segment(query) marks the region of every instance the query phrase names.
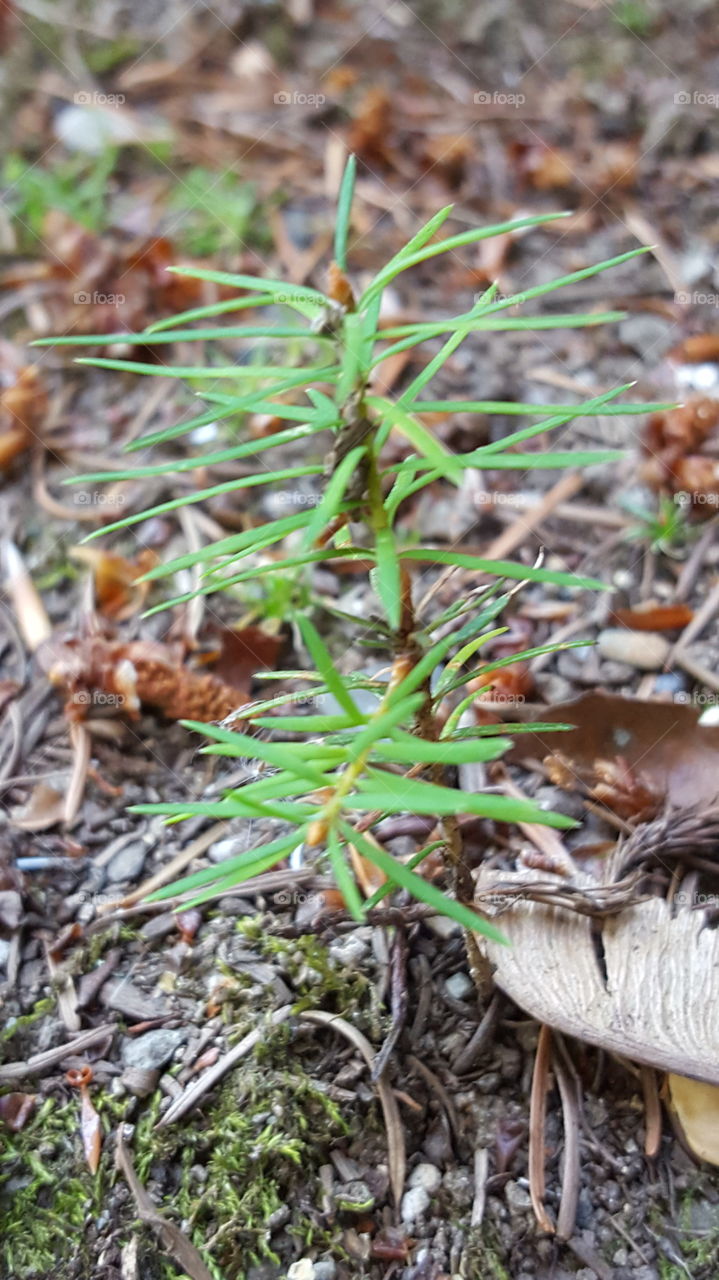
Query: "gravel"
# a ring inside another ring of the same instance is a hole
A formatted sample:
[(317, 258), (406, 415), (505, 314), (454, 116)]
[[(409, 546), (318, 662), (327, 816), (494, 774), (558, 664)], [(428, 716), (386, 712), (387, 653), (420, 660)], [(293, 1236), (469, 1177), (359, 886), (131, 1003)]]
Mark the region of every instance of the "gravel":
[(182, 1029), (161, 1028), (147, 1032), (136, 1038), (126, 1038), (122, 1046), (122, 1060), (125, 1067), (150, 1071), (158, 1069), (166, 1065), (186, 1038), (186, 1032)]

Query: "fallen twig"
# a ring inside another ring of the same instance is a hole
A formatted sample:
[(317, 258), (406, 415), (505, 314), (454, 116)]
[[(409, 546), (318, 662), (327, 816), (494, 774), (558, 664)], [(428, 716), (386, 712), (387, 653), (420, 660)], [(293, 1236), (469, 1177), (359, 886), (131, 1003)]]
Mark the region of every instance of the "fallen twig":
[(128, 1150), (123, 1139), (122, 1126), (117, 1129), (116, 1146), (116, 1163), (126, 1180), (135, 1202), (138, 1218), (152, 1227), (159, 1236), (164, 1246), (187, 1275), (193, 1280), (213, 1280), (212, 1274), (207, 1267), (197, 1249), (176, 1224), (162, 1214), (138, 1179)]
[(80, 1033), (74, 1039), (63, 1044), (37, 1054), (24, 1061), (6, 1063), (0, 1067), (0, 1082), (42, 1073), (45, 1069), (53, 1067), (67, 1057), (90, 1047), (116, 1031), (115, 1023), (108, 1023)]
[[(190, 1110), (204, 1094), (238, 1062), (252, 1050), (265, 1036), (268, 1026), (265, 1022), (246, 1035), (241, 1041), (225, 1054), (174, 1101), (158, 1121), (157, 1128), (164, 1127), (175, 1122)], [(274, 1011), (269, 1017), (269, 1027), (275, 1027), (287, 1020), (293, 1011), (293, 1005), (285, 1005)]]

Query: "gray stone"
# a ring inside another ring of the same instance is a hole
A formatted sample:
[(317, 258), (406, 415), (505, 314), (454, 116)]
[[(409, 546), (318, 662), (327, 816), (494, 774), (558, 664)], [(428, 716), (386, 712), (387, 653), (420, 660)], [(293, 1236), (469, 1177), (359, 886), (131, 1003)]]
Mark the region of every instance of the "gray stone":
[(644, 360), (649, 358), (657, 362), (673, 340), (673, 325), (668, 321), (660, 317), (647, 314), (638, 314), (630, 316), (619, 324), (618, 332), (621, 342), (635, 350)]
[(162, 1028), (150, 1031), (134, 1039), (128, 1038), (124, 1041), (122, 1048), (122, 1058), (124, 1066), (147, 1070), (159, 1069), (169, 1062), (179, 1046), (185, 1040), (185, 1032), (181, 1029)]
[(132, 881), (139, 876), (142, 871), (148, 851), (148, 845), (142, 841), (129, 843), (112, 858), (107, 868), (107, 879), (114, 883), (125, 881)]
[(445, 1190), (452, 1199), (455, 1208), (459, 1210), (470, 1207), (474, 1197), (474, 1180), (468, 1169), (460, 1166), (447, 1171), (443, 1178), (443, 1185)]
[(447, 993), (450, 997), (456, 1000), (464, 1000), (468, 998), (474, 990), (474, 985), (469, 975), (461, 970), (447, 978), (444, 985)]
[(120, 1078), (122, 1085), (137, 1097), (142, 1098), (149, 1096), (156, 1089), (160, 1076), (159, 1070), (127, 1066)]
[(210, 846), (207, 851), (207, 856), (210, 861), (214, 863), (220, 863), (243, 852), (247, 846), (246, 838), (242, 836), (230, 836), (215, 843)]
[(337, 1188), (336, 1197), (337, 1207), (343, 1211), (360, 1213), (367, 1212), (374, 1207), (375, 1198), (365, 1181), (359, 1179), (354, 1179)]
[(623, 628), (607, 628), (598, 636), (598, 649), (603, 658), (613, 661), (625, 663), (637, 669), (651, 671), (661, 669), (670, 651), (669, 641), (659, 633), (633, 631)]
[(531, 1208), (531, 1197), (528, 1191), (513, 1180), (509, 1180), (506, 1184), (504, 1191), (506, 1201), (510, 1208), (515, 1212), (523, 1212)]

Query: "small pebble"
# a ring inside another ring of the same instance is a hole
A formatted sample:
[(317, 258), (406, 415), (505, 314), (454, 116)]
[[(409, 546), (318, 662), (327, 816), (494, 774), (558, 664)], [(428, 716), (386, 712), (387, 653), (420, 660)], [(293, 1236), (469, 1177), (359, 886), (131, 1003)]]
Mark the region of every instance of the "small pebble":
[(181, 1029), (161, 1028), (147, 1032), (139, 1037), (125, 1039), (122, 1048), (122, 1058), (124, 1066), (147, 1070), (159, 1069), (169, 1061), (185, 1038), (185, 1032)]
[(331, 1258), (318, 1260), (314, 1264), (314, 1280), (335, 1280), (337, 1270), (335, 1261)]
[(447, 916), (433, 916), (426, 919), (424, 923), (432, 932), (442, 940), (446, 940), (461, 931), (460, 924)]
[(366, 1183), (359, 1179), (354, 1179), (341, 1186), (336, 1193), (336, 1202), (339, 1209), (346, 1212), (363, 1213), (368, 1212), (374, 1207), (375, 1199)]
[(459, 1000), (463, 1000), (467, 999), (474, 989), (474, 985), (470, 977), (465, 972), (459, 971), (448, 978), (445, 983), (445, 989), (448, 995), (454, 999)]
[(147, 844), (141, 841), (128, 844), (113, 857), (107, 867), (107, 879), (112, 882), (132, 881), (138, 877), (141, 872), (149, 850)]
[(505, 1199), (510, 1208), (515, 1212), (523, 1212), (531, 1208), (531, 1198), (529, 1192), (515, 1181), (511, 1180), (506, 1183), (504, 1191)]
[(287, 1274), (287, 1280), (316, 1280), (316, 1271), (315, 1266), (312, 1260), (305, 1258), (292, 1263), (288, 1269)]
[(328, 949), (332, 958), (342, 965), (349, 967), (354, 967), (364, 959), (368, 950), (368, 943), (356, 934), (349, 934), (346, 938), (331, 942)]
[(409, 1188), (404, 1194), (402, 1198), (400, 1210), (401, 1222), (408, 1224), (413, 1223), (425, 1213), (430, 1204), (430, 1197), (428, 1193), (422, 1186)]
[(598, 638), (598, 648), (602, 657), (609, 660), (625, 663), (637, 669), (649, 671), (658, 670), (664, 663), (670, 651), (669, 641), (662, 634), (649, 632), (637, 632), (622, 628), (610, 628), (601, 632)]
[(207, 851), (207, 856), (210, 861), (214, 863), (220, 863), (228, 858), (233, 857), (244, 850), (246, 843), (245, 839), (235, 836), (231, 836), (212, 844)]
[(442, 1180), (442, 1174), (436, 1166), (427, 1162), (421, 1162), (410, 1173), (407, 1184), (408, 1188), (422, 1187), (431, 1197), (438, 1189)]
[(287, 1280), (315, 1280), (316, 1275), (315, 1266), (311, 1258), (299, 1258), (298, 1262), (294, 1262), (288, 1267), (287, 1274)]
[(123, 1086), (137, 1097), (142, 1098), (149, 1096), (156, 1089), (159, 1079), (160, 1073), (157, 1068), (153, 1069), (130, 1066), (125, 1069), (120, 1078)]

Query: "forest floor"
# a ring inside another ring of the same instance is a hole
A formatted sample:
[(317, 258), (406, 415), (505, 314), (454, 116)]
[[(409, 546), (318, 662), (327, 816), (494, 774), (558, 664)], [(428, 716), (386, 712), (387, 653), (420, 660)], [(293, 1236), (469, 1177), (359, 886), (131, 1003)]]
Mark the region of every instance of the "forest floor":
[[(32, 645), (30, 576), (52, 628), (49, 654), (89, 654), (93, 641), (165, 645), (179, 673), (191, 650), (216, 653), (215, 670), (248, 693), (253, 668), (294, 665), (282, 587), (146, 620), (131, 582), (137, 569), (277, 513), (260, 486), (155, 518), (92, 545), (123, 559), (83, 559), (76, 548), (88, 531), (187, 491), (171, 464), (223, 436), (224, 424), (141, 458), (167, 459), (167, 473), (144, 480), (63, 488), (63, 480), (119, 466), (123, 445), (181, 420), (193, 400), (178, 381), (77, 367), (69, 348), (30, 349), (33, 337), (136, 329), (195, 302), (190, 285), (167, 283), (164, 266), (179, 259), (321, 287), (331, 254), (333, 201), (347, 148), (360, 158), (349, 265), (360, 282), (440, 207), (453, 201), (452, 230), (560, 208), (573, 211), (566, 221), (473, 247), (399, 278), (388, 305), (410, 319), (464, 312), (493, 279), (507, 296), (645, 243), (655, 251), (557, 294), (555, 310), (623, 310), (625, 319), (593, 328), (471, 335), (437, 378), (436, 396), (557, 405), (632, 382), (636, 402), (690, 400), (690, 414), (648, 426), (644, 416), (577, 419), (561, 434), (562, 447), (622, 446), (624, 460), (563, 478), (544, 471), (486, 473), (460, 494), (439, 482), (402, 517), (424, 539), (533, 563), (542, 547), (551, 563), (600, 577), (612, 588), (601, 596), (535, 587), (520, 594), (507, 621), (517, 650), (562, 635), (600, 643), (537, 660), (519, 674), (520, 700), (545, 708), (597, 689), (705, 711), (719, 699), (717, 433), (694, 430), (701, 415), (719, 423), (719, 350), (716, 191), (719, 176), (718, 45), (712, 5), (695, 0), (680, 12), (658, 3), (429, 4), (145, 5), (31, 2), (4, 18), (2, 91), (10, 121), (1, 172), (0, 528), (10, 542), (0, 616), (2, 652), (0, 946), (4, 1030), (0, 1031), (0, 1219), (6, 1280), (157, 1280), (188, 1275), (195, 1280), (503, 1280), (712, 1280), (719, 1272), (719, 1183), (710, 1164), (696, 1164), (666, 1122), (657, 1153), (647, 1159), (643, 1083), (634, 1065), (573, 1039), (564, 1044), (579, 1098), (579, 1186), (574, 1228), (565, 1241), (537, 1230), (528, 1177), (529, 1100), (539, 1025), (504, 996), (480, 997), (469, 976), (462, 934), (439, 918), (357, 924), (329, 910), (328, 881), (308, 867), (272, 871), (196, 913), (178, 915), (142, 900), (148, 881), (219, 862), (265, 837), (262, 828), (193, 819), (177, 826), (126, 811), (131, 804), (218, 796), (229, 775), (180, 724), (149, 709), (127, 721), (100, 691), (82, 719), (69, 717)], [(582, 819), (575, 846), (632, 833), (634, 813), (619, 821), (520, 762), (511, 777), (541, 803)], [(409, 1171), (399, 1205), (391, 1196), (386, 1119), (356, 1032), (377, 1052), (396, 1035), (383, 1077), (398, 1106)], [(517, 419), (466, 413), (438, 426), (448, 444), (465, 449), (509, 433)], [(563, 1180), (562, 1107), (552, 1092), (546, 1122), (546, 1208), (556, 1218)], [(360, 620), (366, 612), (368, 584), (321, 570), (311, 589)], [(470, 855), (512, 857), (527, 841), (520, 832), (478, 822), (465, 829)], [(93, 1126), (66, 1074), (88, 1066), (101, 1132), (98, 1170), (91, 1173)], [(396, 855), (414, 852), (428, 827), (410, 820), (389, 823), (382, 837)], [(195, 1097), (186, 1094), (232, 1047), (260, 1028), (241, 1059)], [(349, 671), (368, 662), (350, 622), (329, 638)], [(224, 629), (244, 619), (249, 628), (241, 662)], [(474, 584), (458, 573), (437, 596), (438, 607)], [(633, 617), (655, 615), (656, 661)], [(310, 483), (284, 497), (297, 507), (316, 498)], [(679, 755), (699, 759), (692, 719)], [(397, 384), (412, 371), (412, 351), (390, 373)], [(334, 1016), (332, 1026), (303, 1016), (318, 1009)], [(17, 448), (16, 418), (31, 430)]]

